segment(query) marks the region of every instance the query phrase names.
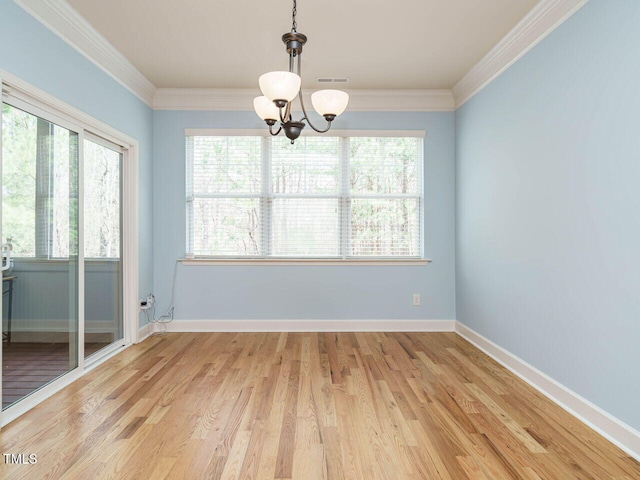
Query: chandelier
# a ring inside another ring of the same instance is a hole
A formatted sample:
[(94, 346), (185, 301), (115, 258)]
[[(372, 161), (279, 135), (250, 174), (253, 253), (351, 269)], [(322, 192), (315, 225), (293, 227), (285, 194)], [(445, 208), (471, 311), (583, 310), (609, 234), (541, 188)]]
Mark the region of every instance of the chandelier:
[[(289, 71), (275, 71), (263, 74), (259, 78), (259, 85), (263, 95), (254, 99), (254, 108), (258, 116), (265, 121), (269, 128), (270, 135), (277, 136), (282, 130), (293, 145), (307, 123), (314, 130), (319, 133), (325, 133), (330, 129), (332, 121), (345, 110), (349, 99), (348, 93), (342, 91), (329, 89), (316, 91), (310, 96), (313, 107), (318, 114), (322, 115), (327, 122), (326, 128), (322, 129), (316, 128), (311, 122), (305, 108), (301, 87), (301, 58), (303, 46), (308, 39), (305, 35), (297, 32), (296, 15), (297, 11), (296, 0), (293, 0), (292, 21), (291, 32), (286, 33), (281, 37), (289, 57)], [(293, 120), (291, 113), (292, 100), (298, 96), (302, 108), (303, 116), (299, 121)], [(273, 127), (279, 120), (280, 124), (278, 129), (274, 132)]]

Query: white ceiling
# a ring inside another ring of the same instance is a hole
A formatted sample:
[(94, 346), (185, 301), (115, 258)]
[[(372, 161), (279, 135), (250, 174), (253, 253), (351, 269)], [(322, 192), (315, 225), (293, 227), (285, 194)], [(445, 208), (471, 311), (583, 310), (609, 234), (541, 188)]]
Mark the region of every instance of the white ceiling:
[[(309, 37), (302, 59), (303, 86), (314, 89), (316, 77), (349, 77), (348, 89), (450, 89), (508, 32), (531, 10), (538, 0), (410, 0), (392, 2), (381, 0), (298, 0), (298, 31)], [(291, 0), (67, 0), (79, 13), (158, 88), (257, 88), (257, 77), (265, 71), (288, 69), (288, 59), (280, 36), (291, 29)]]

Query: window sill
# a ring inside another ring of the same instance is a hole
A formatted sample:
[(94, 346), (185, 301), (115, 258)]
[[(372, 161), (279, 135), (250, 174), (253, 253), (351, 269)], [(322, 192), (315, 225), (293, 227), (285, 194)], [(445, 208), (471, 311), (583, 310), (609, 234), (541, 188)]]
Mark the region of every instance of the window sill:
[(197, 257), (193, 258), (183, 258), (178, 260), (184, 265), (193, 266), (290, 266), (424, 266), (432, 262), (430, 259), (416, 259), (412, 258), (398, 259), (344, 259), (330, 258), (324, 259), (320, 258), (306, 259), (294, 258), (296, 259), (282, 258), (226, 259), (218, 258)]

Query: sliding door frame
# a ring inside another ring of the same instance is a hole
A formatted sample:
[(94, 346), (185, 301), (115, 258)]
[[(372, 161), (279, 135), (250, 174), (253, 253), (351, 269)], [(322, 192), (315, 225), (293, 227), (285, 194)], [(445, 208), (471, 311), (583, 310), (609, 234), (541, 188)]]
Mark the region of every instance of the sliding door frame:
[[(78, 209), (78, 288), (77, 295), (78, 321), (77, 332), (78, 338), (77, 367), (36, 391), (0, 413), (0, 426), (4, 426), (82, 376), (87, 372), (128, 346), (139, 342), (138, 264), (138, 142), (133, 138), (73, 107), (0, 68), (0, 100), (51, 122), (78, 133), (78, 174), (79, 178), (78, 193), (79, 198)], [(123, 148), (122, 169), (122, 200), (121, 204), (122, 226), (121, 238), (122, 244), (122, 287), (123, 340), (105, 348), (103, 353), (85, 364), (84, 345), (84, 183), (84, 145), (85, 131)], [(2, 108), (0, 108), (0, 193), (2, 186)], [(2, 209), (0, 203), (0, 244), (4, 236), (2, 229)], [(0, 368), (0, 399), (2, 394), (2, 368)], [(2, 357), (2, 345), (0, 341), (0, 364)], [(0, 310), (2, 307), (2, 299), (0, 295)]]

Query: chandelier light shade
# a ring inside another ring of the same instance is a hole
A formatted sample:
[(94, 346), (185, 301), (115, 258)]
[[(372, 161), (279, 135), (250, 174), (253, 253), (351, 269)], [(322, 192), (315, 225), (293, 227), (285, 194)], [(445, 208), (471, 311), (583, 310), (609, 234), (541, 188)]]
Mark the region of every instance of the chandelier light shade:
[(295, 98), (300, 90), (301, 82), (301, 77), (294, 73), (283, 71), (275, 71), (264, 74), (259, 77), (259, 85), (263, 95), (273, 102), (279, 100), (283, 100), (289, 102)]
[(311, 95), (311, 100), (314, 110), (321, 115), (326, 115), (339, 116), (346, 108), (348, 103), (349, 97), (347, 93), (339, 90), (326, 89), (315, 92)]
[[(293, 0), (292, 23), (291, 32), (283, 34), (282, 38), (289, 56), (289, 71), (276, 71), (263, 74), (259, 78), (259, 85), (263, 95), (254, 99), (254, 108), (258, 116), (268, 124), (270, 134), (276, 137), (282, 130), (293, 144), (300, 135), (307, 123), (314, 131), (321, 133), (327, 132), (331, 126), (331, 122), (346, 109), (349, 98), (348, 93), (337, 90), (321, 90), (313, 93), (311, 97), (312, 104), (317, 113), (324, 117), (327, 123), (324, 129), (316, 128), (311, 122), (306, 111), (301, 90), (301, 57), (303, 46), (308, 41), (305, 35), (297, 32), (296, 14), (297, 10), (296, 0)], [(303, 114), (302, 120), (294, 121), (291, 115), (291, 103), (297, 95)], [(275, 132), (272, 128), (279, 120), (280, 126)]]
[(259, 117), (263, 120), (270, 120), (275, 123), (279, 117), (279, 110), (274, 103), (265, 96), (259, 96), (254, 99), (254, 108)]

